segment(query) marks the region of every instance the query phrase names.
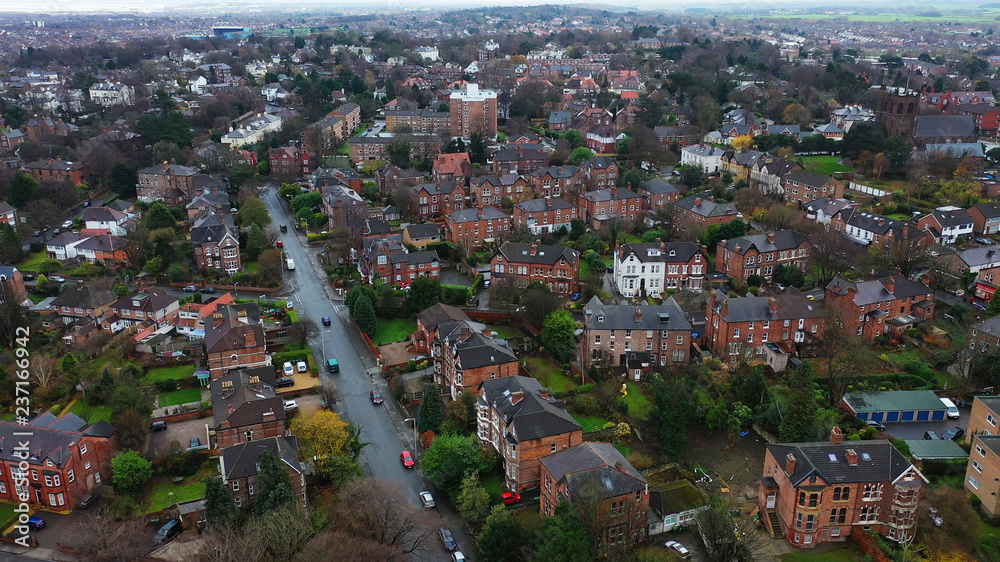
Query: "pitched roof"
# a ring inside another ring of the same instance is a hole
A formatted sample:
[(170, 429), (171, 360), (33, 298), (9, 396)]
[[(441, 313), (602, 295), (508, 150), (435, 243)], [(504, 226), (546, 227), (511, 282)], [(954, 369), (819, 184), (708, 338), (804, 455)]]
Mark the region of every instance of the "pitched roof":
[[(484, 380), (482, 384), (482, 394), (480, 399), (496, 410), (503, 419), (505, 426), (513, 426), (513, 433), (517, 436), (509, 435), (507, 439), (514, 439), (514, 443), (534, 440), (549, 436), (582, 431), (582, 426), (567, 412), (563, 403), (553, 398), (544, 398), (539, 392), (542, 388), (540, 383), (531, 377), (515, 376)], [(522, 393), (519, 400), (514, 404), (512, 395), (518, 392)]]
[(944, 210), (939, 209), (934, 211), (930, 214), (943, 228), (960, 226), (973, 224), (973, 219), (965, 209), (955, 208)]
[(679, 189), (664, 178), (656, 178), (641, 182), (638, 186), (638, 191), (643, 191), (654, 194), (661, 194), (678, 193)]
[(448, 216), (448, 219), (453, 222), (460, 223), (471, 222), (481, 220), (493, 220), (509, 218), (509, 215), (494, 207), (486, 207), (484, 208), (469, 208), (452, 211)]
[(435, 331), (439, 325), (445, 322), (456, 321), (471, 321), (465, 311), (453, 306), (441, 303), (437, 303), (417, 315), (418, 322), (426, 329), (430, 331)]
[(599, 304), (591, 308), (589, 302), (584, 321), (587, 330), (610, 330), (623, 329), (646, 330), (670, 330), (691, 331), (691, 326), (683, 311), (673, 297), (669, 297), (661, 306), (643, 305), (635, 306), (631, 305)]
[(436, 223), (427, 223), (423, 224), (410, 224), (403, 230), (410, 235), (410, 239), (419, 239), (437, 236), (441, 236), (441, 226)]
[(92, 286), (81, 282), (74, 288), (70, 288), (64, 291), (52, 301), (52, 307), (66, 307), (90, 309), (95, 309), (103, 305), (108, 305), (114, 302), (118, 299), (118, 295), (109, 290), (99, 290)]
[[(222, 428), (224, 422), (228, 421), (228, 427), (233, 428), (256, 424), (266, 421), (285, 420), (285, 415), (282, 399), (277, 396), (274, 389), (274, 370), (268, 367), (258, 369), (240, 370), (229, 373), (211, 383), (214, 425), (216, 429)], [(263, 377), (258, 373), (263, 370), (270, 372), (270, 378)]]
[(733, 203), (722, 201), (716, 201), (708, 197), (701, 194), (694, 194), (677, 201), (676, 206), (689, 210), (699, 215), (707, 217), (732, 215), (735, 219), (739, 212)]
[(457, 190), (462, 190), (462, 187), (458, 183), (453, 180), (445, 180), (437, 183), (425, 183), (416, 185), (409, 188), (412, 193), (416, 194), (423, 190), (428, 192), (429, 195), (451, 194)]
[(122, 221), (127, 218), (126, 214), (120, 211), (106, 207), (91, 207), (86, 209), (83, 214), (83, 220), (86, 222), (113, 222), (117, 223)]
[[(856, 283), (837, 277), (830, 281), (826, 288), (830, 291), (840, 295), (848, 295), (848, 287), (853, 287), (856, 291), (853, 301), (856, 305), (863, 306), (878, 302), (913, 297), (921, 297), (933, 293), (933, 289), (920, 282), (910, 280), (902, 275), (890, 275), (878, 279)], [(887, 286), (891, 282), (893, 290), (889, 291)]]
[(561, 166), (551, 166), (538, 169), (531, 172), (532, 177), (542, 178), (547, 175), (555, 179), (562, 179), (572, 177), (579, 173), (580, 168), (572, 165), (565, 165)]
[[(776, 297), (758, 296), (750, 296), (738, 298), (719, 291), (716, 294), (716, 304), (715, 309), (728, 323), (736, 323), (752, 321), (788, 320), (804, 318), (819, 318), (824, 316), (823, 310), (807, 299), (803, 294), (793, 287), (789, 288)], [(770, 301), (772, 298), (776, 301), (777, 309), (775, 314), (770, 311)], [(723, 315), (721, 310), (724, 304), (728, 305), (727, 313)]]
[(619, 261), (624, 261), (629, 255), (633, 255), (642, 262), (662, 262), (667, 263), (671, 262), (686, 263), (702, 250), (700, 245), (692, 242), (672, 242), (670, 243), (642, 243), (624, 244), (619, 249)]
[(528, 200), (521, 202), (516, 206), (522, 211), (528, 213), (560, 209), (558, 210), (572, 209), (574, 206), (559, 196)]
[(258, 474), (260, 457), (266, 452), (270, 452), (296, 471), (302, 473), (303, 469), (299, 463), (297, 438), (293, 436), (274, 437), (251, 441), (227, 448), (222, 451), (222, 462), (221, 467), (224, 478), (228, 480), (252, 476)]
[(467, 337), (462, 339), (453, 346), (457, 355), (457, 362), (463, 370), (493, 365), (500, 365), (518, 361), (517, 358), (509, 348), (499, 343), (494, 339), (478, 333), (473, 333)]
[[(794, 470), (788, 479), (796, 486), (813, 475), (829, 484), (880, 482), (893, 482), (910, 469), (923, 480), (923, 476), (888, 440), (872, 440), (868, 441), (850, 441), (837, 444), (826, 442), (771, 444), (766, 447), (771, 455), (781, 463), (790, 453), (796, 460)], [(857, 464), (852, 466), (845, 457), (848, 450), (853, 450), (858, 455)], [(784, 466), (779, 466), (779, 470), (783, 470)]]
[(552, 246), (533, 244), (525, 244), (506, 242), (500, 248), (498, 253), (509, 262), (554, 265), (561, 259), (565, 259), (570, 265), (576, 264), (579, 258), (579, 252), (564, 246)]
[(213, 314), (210, 320), (206, 322), (205, 331), (206, 352), (222, 352), (247, 347), (264, 346), (264, 334), (256, 304), (251, 305), (230, 305), (222, 307)]
[(584, 193), (582, 197), (590, 201), (596, 202), (613, 201), (617, 201), (635, 198), (640, 198), (638, 194), (630, 189), (624, 188), (607, 188)]
[(975, 126), (973, 117), (969, 115), (921, 115), (916, 117), (916, 124), (913, 136), (915, 138), (955, 137), (970, 137), (975, 135)]
[(541, 459), (541, 463), (558, 483), (565, 480), (570, 497), (595, 493), (601, 498), (613, 497), (646, 489), (648, 482), (614, 446), (608, 443), (585, 442), (572, 448), (552, 454)]
[(769, 235), (765, 234), (748, 235), (720, 242), (726, 250), (732, 251), (743, 255), (752, 247), (761, 253), (794, 249), (798, 248), (805, 240), (805, 235), (792, 230), (780, 230), (773, 233), (773, 241), (769, 240)]
[(786, 181), (793, 181), (808, 186), (817, 187), (821, 187), (832, 181), (831, 177), (813, 173), (801, 169), (797, 169), (790, 172), (784, 176)]
[(96, 252), (112, 252), (120, 250), (126, 245), (124, 238), (116, 236), (98, 234), (85, 239), (76, 246), (78, 250), (92, 250)]
[(20, 451), (15, 446), (24, 439), (23, 435), (25, 427), (17, 423), (0, 420), (0, 460), (16, 463), (25, 460), (31, 465), (43, 466), (48, 459), (57, 467), (63, 468), (74, 454), (71, 446), (80, 442), (83, 435), (98, 437), (113, 435), (113, 427), (109, 432), (107, 423), (92, 427), (98, 430), (88, 434), (88, 428), (67, 429), (78, 425), (82, 420), (74, 415), (65, 420), (59, 419), (44, 418), (45, 424), (32, 424), (28, 455), (27, 459), (22, 459)]

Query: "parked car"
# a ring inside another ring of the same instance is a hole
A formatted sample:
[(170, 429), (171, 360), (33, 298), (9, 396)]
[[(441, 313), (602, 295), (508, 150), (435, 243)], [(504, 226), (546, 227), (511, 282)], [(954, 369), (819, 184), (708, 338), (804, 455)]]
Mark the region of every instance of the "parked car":
[(886, 426), (880, 422), (873, 420), (867, 420), (866, 423), (867, 426), (876, 428), (879, 431), (886, 431)]
[(331, 324), (331, 318), (327, 316), (323, 316), (321, 320), (323, 325), (326, 326), (330, 326)]
[(41, 529), (45, 527), (46, 523), (41, 517), (33, 516), (29, 518), (27, 524), (30, 528), (36, 531)]
[(938, 440), (941, 438), (933, 431), (926, 431), (924, 434), (923, 439), (926, 440)]
[(946, 431), (940, 436), (942, 440), (953, 440), (958, 439), (963, 437), (966, 433), (964, 429), (956, 426)]
[(375, 389), (370, 391), (370, 398), (373, 404), (378, 405), (383, 404), (383, 399), (381, 395), (379, 390)]
[(503, 503), (508, 505), (516, 503), (521, 500), (521, 495), (516, 492), (505, 492), (502, 496)]
[(420, 499), (423, 507), (428, 508), (432, 508), (436, 506), (434, 499), (431, 493), (427, 491), (420, 491)]
[(92, 505), (96, 500), (97, 496), (93, 494), (88, 494), (82, 499), (78, 505), (79, 508), (85, 509)]
[(288, 387), (294, 386), (295, 382), (294, 377), (280, 377), (276, 382), (275, 387), (279, 388)]
[(439, 528), (439, 536), (446, 550), (453, 551), (457, 548), (457, 544), (452, 534), (449, 529), (443, 528)]
[(279, 240), (276, 244), (277, 248), (283, 248), (283, 241)]
[(406, 468), (414, 468), (415, 462), (412, 456), (409, 451), (405, 450), (400, 453), (400, 459), (405, 469)]
[(579, 300), (582, 296), (582, 293), (578, 292), (577, 293), (573, 293), (570, 298), (572, 300), (570, 301), (575, 301)]
[(466, 562), (467, 558), (461, 551), (452, 552), (451, 559), (452, 562)]
[(296, 364), (297, 370), (297, 372), (302, 373), (304, 373), (308, 371), (308, 365), (306, 361), (304, 360), (298, 360)]
[(294, 367), (293, 367), (291, 362), (284, 362), (283, 367), (283, 372), (285, 376), (290, 377), (294, 374)]
[(47, 280), (52, 281), (59, 283), (65, 283), (66, 279), (60, 276), (51, 276), (47, 278), (49, 279)]
[(182, 531), (180, 520), (176, 519), (168, 522), (161, 527), (153, 538), (154, 543), (159, 544), (166, 542), (174, 537)]
[(193, 293), (198, 291), (198, 290), (197, 286), (193, 285), (188, 285), (183, 288), (183, 291), (186, 292)]
[(986, 245), (992, 245), (993, 241), (987, 238), (981, 237), (977, 238), (975, 238), (975, 242), (979, 244)]
[(211, 294), (216, 292), (215, 288), (211, 286), (206, 286), (200, 290), (201, 293), (206, 294)]
[(666, 548), (674, 550), (676, 554), (680, 557), (684, 559), (690, 558), (691, 554), (689, 550), (685, 547), (679, 543), (675, 541), (668, 541), (664, 544)]
[(164, 431), (167, 429), (167, 425), (166, 421), (160, 420), (152, 422), (151, 427), (151, 431)]
[(196, 437), (192, 437), (190, 440), (190, 449), (193, 449), (201, 446), (200, 438)]
[(298, 409), (298, 405), (296, 400), (291, 399), (285, 401), (283, 405), (285, 412), (293, 411)]
[(63, 222), (60, 228), (64, 229), (68, 229), (72, 227), (74, 223), (74, 221), (72, 220), (68, 220)]
[(34, 280), (36, 275), (28, 273), (24, 273), (26, 274), (22, 274), (22, 279), (26, 281)]

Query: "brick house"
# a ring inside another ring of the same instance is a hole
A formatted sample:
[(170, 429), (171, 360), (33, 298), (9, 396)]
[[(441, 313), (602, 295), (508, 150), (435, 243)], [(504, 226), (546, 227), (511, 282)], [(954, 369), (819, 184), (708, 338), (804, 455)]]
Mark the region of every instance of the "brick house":
[(617, 367), (626, 369), (628, 375), (637, 381), (641, 379), (641, 375), (657, 365), (661, 367), (684, 365), (688, 363), (692, 329), (684, 312), (671, 296), (659, 306), (645, 305), (634, 306), (628, 305), (604, 304), (595, 296), (584, 307), (584, 331), (581, 349), (582, 364), (587, 368), (596, 365), (603, 369)]
[(420, 277), (426, 277), (440, 279), (440, 259), (436, 251), (426, 251), (410, 252), (401, 251), (385, 254), (389, 274), (381, 277), (382, 282), (391, 285), (398, 284), (405, 287)]
[(955, 114), (972, 116), (976, 130), (982, 134), (991, 135), (996, 135), (1000, 126), (1000, 111), (995, 106), (983, 104), (961, 104), (953, 109)]
[(523, 145), (517, 145), (512, 147), (501, 149), (491, 154), (492, 172), (502, 174), (513, 173), (528, 174), (532, 172), (549, 166), (549, 155), (541, 149)]
[(234, 497), (235, 505), (246, 511), (250, 510), (257, 498), (254, 489), (257, 482), (260, 459), (267, 451), (276, 456), (289, 475), (295, 497), (304, 508), (307, 504), (307, 494), (304, 468), (299, 461), (297, 439), (293, 436), (281, 436), (246, 442), (221, 450), (220, 469), (224, 483)]
[(224, 192), (210, 192), (195, 196), (190, 203), (185, 206), (189, 223), (193, 223), (199, 219), (213, 213), (221, 216), (226, 215), (230, 215), (233, 213), (228, 194)]
[(348, 137), (344, 136), (345, 125), (342, 117), (328, 114), (315, 122), (302, 129), (300, 138), (301, 146), (306, 150), (321, 156), (333, 152), (340, 141)]
[(995, 266), (991, 267), (982, 267), (976, 274), (976, 283), (974, 289), (975, 297), (987, 301), (992, 300), (996, 292), (998, 284), (1000, 284), (1000, 267)]
[(540, 199), (533, 199), (521, 202), (514, 207), (513, 224), (514, 228), (526, 227), (534, 234), (557, 231), (561, 228), (570, 229), (572, 221), (577, 218), (577, 207), (558, 196), (554, 197), (547, 196)]
[(642, 209), (648, 211), (655, 211), (669, 204), (676, 203), (680, 198), (680, 192), (678, 188), (669, 182), (662, 178), (655, 178), (640, 183), (636, 190), (642, 199)]
[(579, 280), (580, 258), (578, 251), (562, 246), (544, 246), (537, 241), (531, 245), (508, 242), (503, 244), (491, 260), (490, 268), (493, 280), (501, 278), (514, 278), (519, 288), (523, 288), (534, 282), (544, 283), (554, 294), (566, 297), (580, 291)]
[(839, 427), (834, 427), (829, 442), (767, 444), (758, 499), (758, 505), (766, 528), (773, 538), (783, 536), (790, 545), (800, 548), (812, 548), (821, 543), (846, 541), (856, 529), (870, 530), (891, 540), (902, 542), (912, 537), (916, 526), (919, 504), (928, 481), (916, 467), (887, 440), (853, 441), (843, 442)]
[(311, 174), (316, 167), (320, 165), (319, 159), (315, 154), (294, 146), (270, 149), (268, 159), (271, 174), (281, 176), (292, 177)]
[[(102, 329), (113, 333), (133, 325), (144, 325), (148, 323), (154, 323), (161, 327), (167, 324), (177, 324), (180, 306), (178, 298), (162, 292), (156, 289), (140, 289), (139, 291), (119, 299), (110, 307), (111, 314), (105, 317), (102, 323)], [(121, 327), (115, 330), (115, 326)]]
[(778, 157), (765, 156), (754, 161), (750, 166), (748, 176), (750, 185), (766, 194), (783, 194), (782, 178), (796, 169), (803, 169), (797, 163)]
[(582, 426), (566, 411), (564, 404), (552, 396), (549, 388), (543, 388), (537, 380), (522, 376), (484, 380), (478, 387), (477, 414), (477, 436), (481, 442), (490, 444), (503, 459), (506, 489), (519, 492), (541, 488), (541, 460), (560, 451), (569, 450), (583, 442)]
[(430, 109), (420, 110), (393, 110), (385, 112), (386, 132), (396, 133), (399, 128), (415, 133), (436, 134), (450, 134), (451, 117), (449, 112), (440, 112)]
[(102, 263), (110, 268), (114, 269), (129, 262), (127, 254), (123, 249), (126, 245), (126, 241), (123, 237), (103, 235), (95, 235), (93, 236), (81, 236), (81, 241), (74, 246), (78, 256), (82, 261), (97, 263)]
[(473, 132), (481, 132), (486, 139), (493, 139), (497, 136), (498, 98), (497, 92), (493, 90), (480, 89), (478, 84), (468, 82), (463, 89), (450, 92), (447, 99), (449, 107), (451, 137), (469, 140)]
[(907, 329), (933, 318), (934, 304), (934, 291), (929, 286), (897, 274), (857, 283), (836, 277), (826, 286), (826, 302), (828, 308), (838, 314), (838, 321), (849, 331), (871, 342), (882, 334), (894, 339), (900, 339)]
[(10, 293), (4, 293), (0, 288), (0, 302), (6, 298), (6, 294), (10, 294), (13, 299), (18, 303), (23, 302), (27, 295), (22, 273), (16, 267), (12, 266), (0, 265), (0, 286), (8, 285)]
[(26, 139), (26, 135), (19, 129), (5, 129), (0, 131), (0, 154), (10, 154)]
[(411, 208), (414, 219), (423, 220), (436, 216), (447, 215), (452, 212), (465, 209), (465, 191), (461, 183), (451, 180), (446, 180), (438, 183), (425, 183), (416, 185), (411, 188), (412, 198), (412, 204)]
[(588, 190), (611, 188), (617, 185), (617, 179), (620, 172), (618, 163), (614, 158), (607, 156), (595, 156), (581, 163), (580, 167), (584, 170)]
[(844, 187), (843, 183), (831, 177), (813, 173), (800, 169), (795, 169), (784, 175), (781, 179), (784, 200), (796, 202), (803, 205), (811, 201), (824, 197), (838, 199), (843, 197)]
[(76, 185), (84, 183), (86, 179), (84, 166), (82, 162), (63, 161), (61, 158), (54, 159), (50, 159), (38, 160), (24, 165), (22, 169), (38, 181), (49, 180), (64, 181), (68, 178)]
[(190, 236), (198, 269), (203, 270), (213, 269), (224, 271), (228, 276), (242, 270), (238, 236), (235, 229), (223, 221), (216, 224), (195, 227), (191, 229)]
[(821, 342), (818, 335), (824, 333), (826, 320), (824, 311), (793, 287), (776, 296), (750, 296), (739, 298), (729, 298), (727, 294), (719, 291), (712, 294), (706, 307), (705, 337), (712, 352), (727, 361), (735, 362), (741, 354), (748, 359), (752, 359), (754, 354), (780, 372), (784, 367), (789, 357), (812, 357), (818, 354)]
[(789, 266), (805, 272), (811, 247), (805, 235), (789, 229), (762, 234), (744, 236), (730, 240), (720, 240), (716, 253), (716, 270), (736, 279), (745, 279), (753, 275), (757, 275), (770, 283), (774, 272), (779, 265)]
[(28, 140), (34, 142), (46, 141), (47, 137), (57, 136), (64, 137), (69, 136), (76, 127), (72, 125), (67, 125), (60, 119), (54, 119), (49, 116), (43, 116), (39, 117), (37, 114), (32, 117), (28, 118), (25, 124), (25, 132)]
[(432, 181), (438, 183), (449, 180), (453, 181), (461, 186), (465, 186), (472, 172), (472, 167), (468, 152), (461, 153), (441, 153), (436, 156), (432, 166), (431, 177)]
[(51, 310), (56, 311), (67, 325), (75, 320), (88, 317), (101, 318), (120, 297), (110, 290), (100, 290), (89, 284), (82, 282), (62, 292), (51, 302)]
[(242, 443), (286, 435), (283, 399), (277, 396), (275, 390), (275, 372), (270, 366), (231, 371), (221, 378), (211, 383), (214, 429), (216, 433), (216, 446), (220, 451)]
[(434, 341), (433, 356), (435, 364), (435, 383), (447, 390), (453, 401), (467, 390), (475, 393), (482, 383), (487, 380), (515, 376), (518, 372), (518, 359), (510, 348), (496, 339), (489, 329), (479, 323), (464, 321), (440, 324)]
[[(0, 449), (0, 499), (12, 504), (25, 501), (32, 506), (40, 506), (59, 511), (75, 509), (81, 500), (102, 485), (110, 485), (112, 480), (111, 460), (118, 449), (118, 439), (115, 428), (104, 420), (90, 425), (73, 413), (57, 418), (48, 412), (34, 418), (27, 427), (13, 422), (0, 421), (0, 444), (7, 445)], [(24, 461), (29, 466), (25, 472), (20, 469)], [(30, 431), (30, 438), (24, 437), (26, 431)], [(26, 448), (21, 448), (20, 443), (28, 443)]]
[(720, 165), (722, 173), (729, 172), (733, 177), (733, 181), (738, 182), (742, 180), (749, 182), (750, 169), (759, 158), (767, 157), (766, 153), (748, 149), (735, 149), (726, 152), (722, 157)]
[(488, 240), (504, 240), (510, 235), (511, 227), (511, 217), (495, 207), (456, 210), (445, 216), (445, 235), (447, 240), (463, 248), (469, 249), (481, 247)]
[(561, 502), (588, 504), (596, 502), (596, 507), (588, 507), (598, 512), (594, 517), (603, 524), (596, 538), (598, 553), (606, 555), (619, 550), (631, 550), (646, 539), (650, 494), (650, 484), (611, 443), (586, 442), (543, 458), (540, 462), (541, 488), (540, 514), (542, 518), (554, 515), (556, 507)]
[(694, 194), (679, 200), (675, 203), (675, 214), (674, 219), (677, 231), (703, 230), (712, 224), (723, 224), (742, 217), (733, 203), (722, 201), (716, 202), (715, 197), (698, 194)]
[(199, 171), (191, 167), (174, 164), (162, 164), (141, 169), (138, 173), (137, 196), (139, 200), (148, 203), (156, 201), (163, 201), (169, 206), (175, 205), (181, 202), (186, 203), (190, 201), (196, 190), (195, 178)]
[(988, 236), (994, 234), (1000, 233), (1000, 204), (991, 201), (972, 206), (967, 211), (973, 220), (973, 233)]
[(345, 103), (334, 109), (329, 115), (341, 118), (342, 122), (341, 138), (348, 138), (361, 126), (361, 109), (359, 105), (355, 103)]
[(996, 423), (999, 415), (997, 397), (976, 397), (973, 406), (973, 419), (977, 422), (993, 421), (979, 426), (981, 433), (972, 431), (971, 421), (969, 431), (971, 447), (965, 478), (965, 491), (979, 498), (982, 503), (980, 508), (989, 518), (996, 518), (1000, 513), (1000, 503), (997, 498), (1000, 491), (1000, 437), (989, 432), (996, 432)]
[[(1000, 344), (1000, 316), (995, 316), (972, 325), (970, 338), (970, 349), (978, 347), (981, 352), (985, 352), (994, 347)], [(972, 427), (970, 424), (970, 433)]]
[(642, 199), (638, 194), (630, 189), (613, 187), (606, 189), (600, 189), (582, 194), (579, 198), (579, 218), (597, 230), (606, 222), (615, 219), (625, 222), (632, 223), (642, 210)]
[(532, 190), (526, 179), (518, 174), (510, 173), (506, 174), (492, 174), (470, 178), (470, 199), (472, 207), (483, 207), (490, 206), (501, 208), (504, 201), (508, 200), (514, 203), (522, 202), (531, 198)]
[(394, 190), (398, 187), (410, 187), (421, 184), (426, 182), (426, 176), (420, 171), (413, 169), (400, 168), (391, 164), (387, 164), (378, 170), (375, 175), (375, 182), (382, 197), (386, 197)]
[(222, 307), (215, 311), (210, 318), (205, 318), (205, 349), (212, 380), (217, 380), (233, 369), (243, 369), (270, 365), (270, 358), (267, 354), (263, 328), (257, 304), (242, 304)]
[(18, 225), (18, 217), (17, 210), (8, 203), (4, 201), (0, 201), (0, 222), (5, 222), (16, 229)]
[(424, 224), (411, 224), (403, 229), (402, 239), (404, 244), (413, 246), (419, 249), (425, 249), (428, 244), (439, 243), (443, 241), (441, 226), (437, 223), (426, 223)]
[(554, 196), (569, 196), (570, 192), (580, 193), (583, 189), (586, 176), (586, 170), (572, 165), (546, 167), (532, 171), (530, 175), (534, 193), (541, 197)]
[(655, 243), (637, 243), (619, 245), (614, 254), (614, 280), (617, 290), (625, 297), (630, 298), (650, 296), (659, 297), (666, 291), (676, 289), (699, 290), (703, 288), (708, 259), (702, 246), (691, 242)]
[(964, 209), (953, 206), (947, 206), (938, 208), (930, 214), (920, 218), (917, 222), (917, 228), (930, 231), (936, 240), (943, 244), (954, 244), (958, 237), (970, 237), (973, 233), (974, 218)]
[(463, 321), (472, 322), (463, 309), (441, 303), (436, 303), (416, 316), (417, 329), (411, 333), (410, 341), (415, 351), (429, 356), (432, 355), (432, 345), (438, 334), (438, 326), (443, 324)]
[(328, 230), (333, 231), (346, 231), (353, 225), (365, 218), (366, 210), (365, 202), (360, 195), (348, 186), (343, 184), (323, 186), (320, 190), (323, 197), (322, 204), (323, 212), (328, 216)]

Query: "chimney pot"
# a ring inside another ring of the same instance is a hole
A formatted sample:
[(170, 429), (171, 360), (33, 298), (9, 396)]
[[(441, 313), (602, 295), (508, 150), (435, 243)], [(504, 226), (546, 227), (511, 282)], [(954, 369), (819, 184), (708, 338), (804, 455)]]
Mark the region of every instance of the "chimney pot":
[(524, 392), (520, 390), (512, 392), (510, 396), (512, 404), (516, 404), (520, 402), (524, 397)]
[(790, 474), (794, 473), (795, 467), (797, 462), (795, 457), (793, 453), (788, 453), (786, 457), (785, 470), (786, 474)]
[(850, 466), (857, 466), (858, 462), (859, 456), (854, 449), (848, 449), (845, 453), (845, 457), (847, 462)]
[(840, 444), (843, 440), (843, 436), (839, 427), (835, 426), (831, 429), (830, 438), (831, 443), (836, 444)]
[(641, 323), (642, 317), (642, 313), (640, 308), (636, 308), (634, 312), (635, 319), (636, 323)]

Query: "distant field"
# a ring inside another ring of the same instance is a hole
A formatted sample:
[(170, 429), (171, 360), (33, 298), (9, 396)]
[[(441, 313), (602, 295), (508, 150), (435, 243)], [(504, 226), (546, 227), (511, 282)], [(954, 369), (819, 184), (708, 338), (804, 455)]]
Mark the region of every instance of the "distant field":
[(944, 15), (940, 17), (920, 16), (909, 14), (854, 14), (850, 15), (809, 13), (810, 14), (774, 14), (766, 16), (765, 19), (794, 19), (817, 20), (825, 19), (832, 20), (843, 20), (867, 22), (891, 22), (898, 21), (905, 22), (922, 21), (951, 22), (961, 22), (994, 21), (995, 16), (987, 15)]
[(839, 163), (836, 156), (827, 156), (809, 156), (801, 158), (803, 165), (806, 170), (817, 174), (826, 175), (830, 175), (837, 172), (847, 172), (852, 171), (852, 169)]

